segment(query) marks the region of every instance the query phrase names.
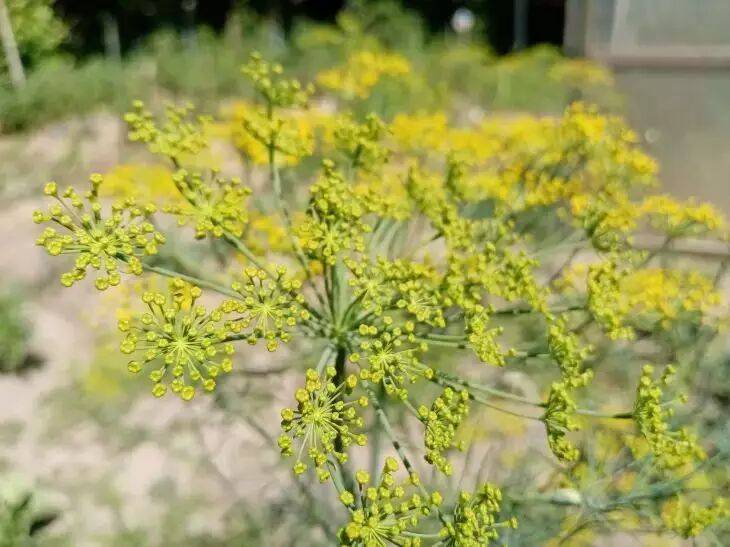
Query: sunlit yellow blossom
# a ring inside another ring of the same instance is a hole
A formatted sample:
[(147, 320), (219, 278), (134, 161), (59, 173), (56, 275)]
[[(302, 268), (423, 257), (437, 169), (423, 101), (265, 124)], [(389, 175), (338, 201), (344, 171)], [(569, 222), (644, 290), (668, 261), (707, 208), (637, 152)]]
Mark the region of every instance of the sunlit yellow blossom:
[(396, 77), (408, 74), (411, 70), (410, 63), (402, 56), (385, 52), (360, 51), (351, 55), (342, 66), (326, 70), (317, 75), (316, 80), (321, 86), (334, 90), (349, 98), (355, 97), (364, 98), (368, 96), (375, 85), (384, 77)]

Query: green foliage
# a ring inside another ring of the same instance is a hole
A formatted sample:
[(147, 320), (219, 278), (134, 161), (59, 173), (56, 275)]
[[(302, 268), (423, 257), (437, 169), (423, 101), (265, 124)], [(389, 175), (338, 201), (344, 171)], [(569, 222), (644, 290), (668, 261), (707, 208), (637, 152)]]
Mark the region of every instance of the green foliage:
[[(619, 104), (607, 71), (586, 61), (565, 59), (556, 49), (542, 47), (503, 58), (495, 57), (480, 39), (428, 38), (418, 17), (388, 2), (346, 9), (338, 16), (337, 25), (320, 25), (297, 20), (289, 43), (282, 38), (283, 32), (276, 24), (245, 11), (233, 13), (220, 36), (205, 27), (183, 35), (167, 30), (158, 31), (122, 60), (103, 58), (74, 61), (62, 56), (50, 57), (45, 45), (29, 73), (22, 93), (0, 85), (0, 131), (13, 132), (103, 107), (120, 113), (134, 97), (154, 101), (160, 95), (193, 100), (209, 110), (217, 108), (221, 99), (254, 96), (252, 86), (238, 76), (240, 65), (252, 50), (262, 51), (267, 57), (278, 59), (283, 66), (297, 74), (318, 74), (324, 79), (329, 68), (332, 82), (363, 93), (348, 105), (361, 116), (373, 111), (387, 120), (399, 113), (438, 109), (461, 109), (466, 103), (490, 110), (560, 111), (572, 100), (584, 99), (612, 108)], [(60, 36), (57, 20), (31, 24), (28, 29), (40, 29), (50, 25), (51, 31), (37, 34), (50, 44)], [(429, 82), (429, 74), (439, 73), (439, 82)], [(37, 0), (14, 0), (18, 2), (35, 4)]]
[(43, 508), (38, 503), (36, 494), (32, 492), (24, 492), (18, 491), (7, 478), (4, 478), (0, 495), (0, 547), (22, 547), (36, 545), (38, 537), (44, 529), (55, 521), (59, 517), (56, 513)]
[(7, 87), (0, 87), (0, 131), (5, 132), (17, 131), (74, 115), (83, 114), (104, 105), (120, 111), (128, 106), (132, 96), (138, 96), (146, 86), (145, 77), (138, 65), (124, 65), (104, 59), (93, 59), (76, 64), (65, 57), (56, 57), (42, 62), (30, 72), (21, 92)]
[[(53, 53), (66, 38), (68, 34), (67, 25), (55, 14), (54, 9), (55, 0), (5, 0), (9, 14), (11, 24), (20, 53), (24, 60), (32, 64)], [(4, 70), (5, 57), (0, 57), (0, 70)]]
[(16, 293), (4, 289), (0, 291), (0, 373), (12, 373), (22, 371), (29, 363), (29, 351), (28, 346), (30, 331), (27, 321), (22, 309), (23, 298)]

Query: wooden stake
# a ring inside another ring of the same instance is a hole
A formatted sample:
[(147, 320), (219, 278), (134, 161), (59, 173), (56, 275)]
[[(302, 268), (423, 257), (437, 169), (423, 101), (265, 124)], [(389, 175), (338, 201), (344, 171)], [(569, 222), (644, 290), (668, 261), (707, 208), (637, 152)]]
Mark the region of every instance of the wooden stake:
[(25, 83), (25, 75), (22, 63), (10, 20), (9, 12), (6, 5), (5, 0), (0, 0), (0, 37), (9, 71), (12, 84), (17, 89), (22, 88)]

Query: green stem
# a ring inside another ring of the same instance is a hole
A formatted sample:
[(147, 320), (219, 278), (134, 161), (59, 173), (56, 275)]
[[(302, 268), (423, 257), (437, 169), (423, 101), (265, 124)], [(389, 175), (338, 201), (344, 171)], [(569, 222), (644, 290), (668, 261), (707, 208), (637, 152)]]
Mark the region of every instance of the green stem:
[(453, 335), (438, 333), (426, 333), (418, 336), (434, 340), (456, 341), (459, 342), (467, 341), (468, 337), (465, 335)]
[(439, 383), (438, 380), (454, 385), (467, 388), (469, 390), (480, 391), (499, 398), (528, 405), (543, 407), (544, 403), (538, 402), (504, 391), (488, 386), (468, 381), (444, 372), (437, 371), (432, 381)]
[[(340, 346), (338, 346), (336, 350), (335, 363), (335, 369), (336, 373), (333, 382), (335, 386), (339, 386), (344, 383), (346, 376), (346, 364), (347, 348)], [(344, 488), (353, 492), (354, 481), (351, 474), (344, 464), (340, 464), (339, 467), (341, 472)], [(339, 434), (335, 440), (335, 450), (341, 453), (346, 450), (341, 437)]]
[(416, 341), (438, 346), (448, 347), (458, 349), (466, 349), (469, 347), (467, 343), (463, 342), (459, 342), (446, 340), (434, 339), (426, 335), (414, 337)]
[[(516, 315), (534, 313), (538, 313), (538, 311), (533, 308), (509, 308), (493, 311), (490, 315), (494, 316), (497, 315)], [(554, 314), (558, 314), (573, 311), (582, 311), (586, 310), (586, 304), (574, 304), (576, 305), (571, 305), (560, 308), (548, 309), (549, 313)]]
[[(544, 409), (548, 403), (538, 401), (534, 401), (526, 398), (488, 386), (471, 382), (446, 373), (437, 371), (432, 381), (440, 385), (448, 385), (462, 387), (475, 391), (485, 393), (494, 397)], [(627, 411), (615, 413), (604, 413), (587, 409), (578, 408), (574, 412), (577, 414), (598, 418), (611, 419), (633, 419), (633, 411)], [(493, 407), (498, 410), (506, 410), (499, 407)], [(481, 401), (476, 401), (482, 404), (488, 404)], [(487, 406), (494, 406), (490, 404)]]
[[(369, 384), (363, 384), (371, 404), (372, 404), (377, 416), (383, 427), (384, 431), (389, 438), (400, 460), (411, 477), (418, 476), (402, 446), (395, 434), (387, 416), (379, 401), (376, 394), (373, 389)], [(418, 487), (425, 500), (431, 500), (430, 496), (421, 482), (418, 480)], [(436, 511), (442, 523), (446, 524), (446, 520), (437, 506)]]
[(210, 289), (222, 294), (233, 297), (240, 297), (240, 295), (231, 289), (225, 287), (214, 282), (205, 280), (194, 276), (181, 273), (162, 267), (145, 264), (141, 264), (145, 271), (153, 272), (168, 277), (182, 279), (197, 286)]
[(276, 148), (273, 143), (268, 146), (268, 159), (273, 190), (277, 208), (285, 224), (287, 236), (305, 275), (307, 281), (310, 285), (320, 303), (323, 304), (323, 298), (312, 278), (311, 272), (305, 255), (294, 234), (293, 225), (289, 211), (283, 198), (281, 179), (275, 156), (276, 152)]
[(267, 273), (271, 278), (276, 279), (276, 274), (265, 265), (260, 262), (258, 258), (253, 253), (239, 238), (226, 231), (224, 234), (224, 238), (248, 259), (253, 265)]
[(442, 536), (438, 533), (427, 534), (425, 533), (419, 533), (413, 532), (405, 531), (401, 534), (408, 537), (422, 538), (427, 539), (438, 539)]
[(567, 241), (562, 241), (558, 244), (540, 249), (530, 254), (530, 258), (535, 258), (540, 257), (553, 252), (568, 248), (579, 248), (588, 241), (579, 239), (577, 240), (572, 240), (570, 235)]

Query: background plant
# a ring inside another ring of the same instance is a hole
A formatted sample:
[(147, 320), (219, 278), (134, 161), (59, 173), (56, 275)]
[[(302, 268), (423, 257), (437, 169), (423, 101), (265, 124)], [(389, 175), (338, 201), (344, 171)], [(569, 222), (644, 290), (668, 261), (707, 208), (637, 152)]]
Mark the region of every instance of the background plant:
[[(459, 116), (478, 106), (478, 111), (521, 109), (533, 112), (559, 112), (571, 101), (583, 98), (610, 109), (621, 106), (607, 70), (591, 63), (565, 58), (557, 49), (541, 46), (504, 58), (495, 55), (480, 35), (431, 37), (419, 17), (393, 3), (380, 2), (373, 6), (354, 5), (340, 13), (335, 25), (317, 24), (304, 19), (295, 21), (288, 40), (281, 25), (246, 10), (234, 11), (220, 34), (204, 26), (186, 31), (160, 30), (140, 40), (121, 59), (113, 54), (76, 57), (52, 48), (33, 58), (22, 93), (8, 84), (0, 86), (0, 129), (7, 134), (102, 108), (122, 113), (133, 99), (141, 98), (158, 107), (171, 97), (181, 100), (194, 100), (202, 110), (215, 111), (221, 102), (253, 97), (249, 82), (237, 77), (238, 67), (253, 49), (275, 59), (299, 77), (315, 79), (326, 70), (335, 75), (347, 70), (350, 64), (381, 57), (409, 65), (407, 77), (391, 77), (383, 72), (365, 97), (358, 97), (347, 106), (363, 116), (372, 111), (388, 120), (398, 113), (440, 109)], [(47, 39), (57, 36), (55, 20), (27, 26)], [(370, 66), (353, 66), (361, 78), (381, 69), (370, 62)], [(429, 74), (435, 69), (444, 76), (437, 82), (430, 81)], [(354, 78), (350, 78), (350, 87), (363, 85)], [(466, 69), (472, 75), (466, 82), (461, 76)]]

